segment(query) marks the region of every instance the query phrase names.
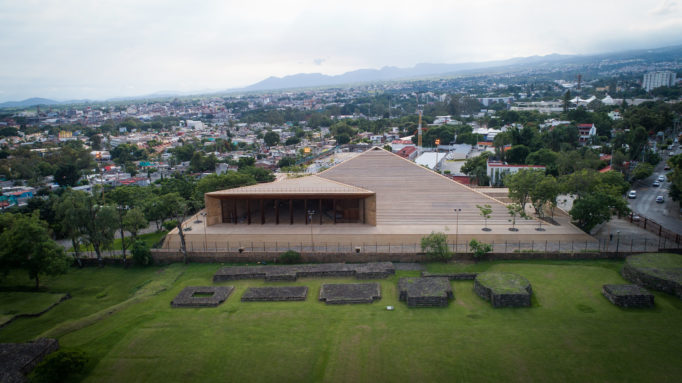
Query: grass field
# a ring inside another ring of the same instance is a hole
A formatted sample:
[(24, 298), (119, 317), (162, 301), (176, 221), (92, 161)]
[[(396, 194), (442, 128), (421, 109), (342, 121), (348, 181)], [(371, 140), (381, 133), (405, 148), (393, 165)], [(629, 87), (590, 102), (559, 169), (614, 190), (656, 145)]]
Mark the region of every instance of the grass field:
[[(237, 287), (230, 298), (217, 308), (171, 309), (170, 300), (188, 285), (212, 285), (211, 276), (221, 265), (194, 264), (126, 270), (115, 267), (80, 269), (61, 277), (44, 279), (47, 292), (70, 292), (73, 297), (38, 318), (18, 319), (0, 331), (0, 342), (29, 340), (39, 336), (56, 336), (63, 347), (82, 350), (91, 358), (82, 380), (89, 382), (184, 382), (263, 381), (306, 382), (310, 381), (355, 382), (399, 381), (430, 382), (475, 381), (677, 381), (682, 374), (682, 300), (657, 292), (655, 309), (623, 309), (613, 306), (600, 293), (602, 284), (625, 283), (618, 272), (623, 262), (598, 261), (558, 262), (488, 262), (461, 265), (429, 264), (429, 272), (498, 271), (518, 273), (529, 280), (533, 288), (532, 308), (495, 309), (472, 292), (473, 281), (452, 282), (456, 299), (446, 308), (410, 309), (398, 300), (397, 281), (400, 276), (417, 276), (418, 272), (403, 272), (381, 281), (382, 299), (374, 304), (329, 306), (316, 301), (321, 283), (359, 283), (357, 279), (331, 278), (306, 278), (293, 282), (235, 281), (224, 284)], [(306, 302), (240, 302), (240, 297), (248, 286), (275, 286), (279, 285), (307, 285), (310, 291)], [(23, 272), (10, 274), (0, 287), (32, 285)], [(384, 309), (388, 304), (397, 307), (393, 312)]]
[(18, 315), (34, 315), (44, 311), (64, 297), (64, 294), (57, 294), (33, 292), (6, 292), (0, 293), (0, 327), (13, 318)]

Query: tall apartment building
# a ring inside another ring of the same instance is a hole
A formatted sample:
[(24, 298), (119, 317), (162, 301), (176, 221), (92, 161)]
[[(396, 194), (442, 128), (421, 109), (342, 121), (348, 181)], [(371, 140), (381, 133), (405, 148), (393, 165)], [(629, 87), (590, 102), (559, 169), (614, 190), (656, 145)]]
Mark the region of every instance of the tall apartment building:
[(674, 85), (676, 81), (676, 73), (671, 71), (658, 71), (656, 72), (651, 72), (644, 74), (643, 79), (642, 87), (648, 92), (655, 88), (664, 86), (668, 87)]

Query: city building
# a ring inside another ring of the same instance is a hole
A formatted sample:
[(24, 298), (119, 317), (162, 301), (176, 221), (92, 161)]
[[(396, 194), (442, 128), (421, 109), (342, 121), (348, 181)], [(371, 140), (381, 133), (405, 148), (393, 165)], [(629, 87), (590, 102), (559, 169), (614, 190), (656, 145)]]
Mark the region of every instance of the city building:
[(676, 73), (671, 71), (658, 71), (654, 72), (651, 72), (644, 74), (643, 79), (642, 86), (647, 92), (659, 87), (666, 87), (673, 86), (676, 81)]

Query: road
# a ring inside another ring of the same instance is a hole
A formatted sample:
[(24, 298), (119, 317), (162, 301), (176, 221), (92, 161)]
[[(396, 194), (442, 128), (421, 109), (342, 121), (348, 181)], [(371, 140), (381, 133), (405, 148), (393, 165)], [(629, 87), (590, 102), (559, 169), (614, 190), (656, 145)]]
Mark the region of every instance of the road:
[[(631, 210), (635, 213), (646, 217), (660, 223), (663, 227), (682, 235), (682, 216), (680, 213), (680, 203), (673, 201), (668, 194), (671, 184), (668, 180), (661, 182), (661, 187), (653, 187), (652, 185), (657, 178), (661, 175), (665, 176), (668, 172), (664, 170), (665, 162), (668, 158), (668, 151), (666, 151), (661, 162), (656, 166), (653, 174), (646, 179), (635, 184), (633, 190), (637, 190), (637, 199), (628, 199)], [(655, 200), (658, 195), (663, 196), (665, 203), (656, 203)], [(679, 154), (680, 150), (676, 149), (674, 154)]]

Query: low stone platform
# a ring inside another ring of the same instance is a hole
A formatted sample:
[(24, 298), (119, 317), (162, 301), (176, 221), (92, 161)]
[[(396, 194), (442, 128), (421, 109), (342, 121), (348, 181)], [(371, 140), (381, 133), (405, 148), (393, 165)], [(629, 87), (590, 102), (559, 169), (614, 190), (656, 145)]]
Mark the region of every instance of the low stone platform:
[(380, 286), (378, 283), (366, 283), (362, 284), (322, 284), (319, 295), (319, 300), (323, 301), (327, 304), (341, 304), (364, 303), (371, 303), (377, 300), (381, 299)]
[(234, 286), (189, 286), (191, 287), (186, 287), (175, 297), (171, 303), (171, 307), (177, 308), (180, 307), (192, 307), (196, 308), (207, 307), (215, 307), (221, 304), (227, 299), (234, 289)]
[(637, 285), (631, 284), (610, 285), (603, 285), (602, 294), (612, 303), (620, 307), (635, 308), (646, 308), (654, 306), (654, 298), (653, 294)]
[(442, 277), (435, 277), (419, 278), (414, 277), (410, 278), (400, 278), (398, 285), (399, 295), (399, 300), (407, 303), (408, 307), (444, 307), (448, 305), (450, 299), (454, 299), (454, 295), (448, 278)]
[(622, 274), (625, 279), (631, 282), (649, 289), (676, 295), (678, 298), (682, 299), (682, 255), (676, 254), (647, 253), (643, 254), (628, 256), (622, 270)]
[(344, 264), (340, 263), (326, 264), (293, 265), (281, 266), (277, 265), (223, 267), (214, 274), (213, 282), (219, 282), (232, 280), (251, 279), (263, 279), (267, 281), (294, 281), (300, 277), (349, 277), (354, 276), (359, 279), (374, 279), (385, 278), (395, 273), (395, 268), (391, 262), (374, 262), (363, 264)]
[(0, 382), (7, 383), (23, 382), (27, 381), (26, 377), (35, 367), (39, 363), (49, 354), (59, 349), (59, 344), (56, 339), (48, 338), (41, 338), (32, 342), (24, 343), (0, 343)]
[(241, 299), (242, 302), (265, 301), (303, 301), (307, 298), (308, 287), (304, 286), (288, 286), (284, 287), (251, 287), (246, 290)]
[(485, 300), (490, 301), (494, 308), (511, 307), (530, 307), (531, 301), (532, 288), (529, 281), (525, 278), (517, 274), (501, 272), (485, 272), (477, 275), (474, 281), (474, 292), (480, 297)]
[(474, 280), (478, 273), (474, 272), (454, 273), (438, 273), (422, 272), (421, 274), (422, 278), (446, 278), (451, 281), (456, 280)]

